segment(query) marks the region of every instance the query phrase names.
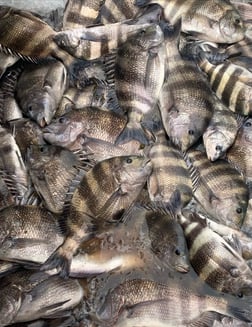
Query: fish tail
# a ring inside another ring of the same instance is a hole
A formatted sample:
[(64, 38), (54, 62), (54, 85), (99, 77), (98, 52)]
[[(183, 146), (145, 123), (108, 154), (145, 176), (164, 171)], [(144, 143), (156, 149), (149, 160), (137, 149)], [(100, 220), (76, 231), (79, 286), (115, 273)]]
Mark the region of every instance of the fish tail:
[(131, 140), (134, 139), (145, 145), (149, 145), (149, 141), (145, 133), (140, 124), (138, 125), (140, 126), (129, 126), (129, 124), (128, 123), (116, 140), (115, 144), (117, 145), (120, 144), (126, 143), (126, 142)]

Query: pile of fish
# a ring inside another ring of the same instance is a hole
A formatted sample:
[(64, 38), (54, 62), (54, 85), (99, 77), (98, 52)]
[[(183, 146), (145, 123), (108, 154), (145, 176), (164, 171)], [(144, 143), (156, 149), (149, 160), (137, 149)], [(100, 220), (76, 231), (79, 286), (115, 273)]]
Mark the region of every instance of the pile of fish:
[(68, 0), (63, 13), (59, 10), (45, 18), (36, 13), (7, 6), (0, 5), (0, 326), (60, 327), (148, 327), (180, 326), (185, 327), (252, 326), (252, 129), (252, 4), (225, 0)]

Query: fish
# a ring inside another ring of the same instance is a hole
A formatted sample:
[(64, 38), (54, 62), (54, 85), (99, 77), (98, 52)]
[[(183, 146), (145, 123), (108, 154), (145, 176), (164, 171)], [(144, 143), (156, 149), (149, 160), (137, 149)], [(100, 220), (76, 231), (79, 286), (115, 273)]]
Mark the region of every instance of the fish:
[(159, 98), (159, 104), (163, 125), (167, 134), (173, 143), (183, 152), (187, 150), (198, 141), (206, 129), (211, 119), (213, 113), (214, 99), (209, 83), (199, 70), (194, 61), (182, 58), (178, 49), (177, 42), (179, 38), (181, 21), (179, 21), (175, 26), (170, 28), (167, 24), (162, 25), (165, 34), (166, 54), (167, 58), (166, 63), (166, 76)]
[[(49, 270), (53, 268), (57, 268), (61, 276), (67, 276), (69, 273), (69, 268), (73, 256), (80, 245), (82, 241), (89, 239), (96, 229), (96, 234), (107, 228), (105, 223), (115, 223), (123, 219), (122, 216), (125, 211), (130, 208), (143, 188), (152, 169), (150, 160), (146, 157), (136, 156), (129, 156), (113, 157), (97, 163), (94, 167), (87, 172), (74, 192), (69, 207), (69, 211), (66, 218), (67, 236), (62, 246), (57, 249), (41, 267), (42, 270)], [(94, 200), (96, 204), (94, 207)]]
[(66, 3), (64, 10), (63, 21), (63, 30), (80, 28), (86, 26), (93, 25), (98, 21), (98, 17), (101, 5), (102, 5), (103, 0), (68, 0)]
[(161, 7), (152, 7), (152, 9), (145, 12), (139, 17), (121, 22), (102, 25), (98, 25), (66, 30), (57, 33), (53, 39), (56, 44), (76, 58), (88, 60), (93, 60), (101, 57), (111, 52), (124, 44), (129, 37), (132, 37), (140, 31), (152, 25), (149, 21), (157, 21), (161, 13)]
[(105, 110), (99, 107), (85, 107), (77, 110), (73, 110), (54, 120), (46, 127), (43, 130), (44, 139), (51, 144), (57, 145), (68, 148), (70, 150), (74, 150), (81, 149), (82, 135), (89, 137), (103, 140), (109, 142), (114, 143), (126, 124), (126, 119), (118, 114)]
[(74, 153), (71, 151), (58, 146), (48, 145), (42, 145), (38, 146), (34, 145), (29, 147), (27, 155), (27, 164), (32, 181), (36, 191), (42, 199), (44, 204), (47, 209), (54, 213), (59, 214), (63, 212), (65, 202), (66, 198), (66, 194), (69, 190), (77, 176), (82, 175), (92, 167), (92, 163), (86, 158), (79, 153)]
[(31, 205), (12, 205), (5, 208), (1, 209), (0, 214), (1, 220), (0, 243), (0, 259), (13, 262), (30, 263), (43, 263), (49, 256), (55, 250), (64, 242), (64, 235), (61, 228), (58, 216), (50, 212), (46, 209)]
[(190, 265), (189, 261), (187, 248), (185, 239), (183, 231), (179, 223), (174, 218), (167, 214), (165, 215), (158, 212), (153, 212), (151, 211), (146, 213), (146, 220), (148, 227), (149, 233), (149, 237), (151, 241), (151, 249), (162, 262), (171, 268), (181, 273), (187, 273), (190, 269)]
[(237, 65), (228, 60), (227, 60), (220, 64), (215, 65), (208, 61), (206, 57), (202, 53), (199, 60), (199, 66), (207, 75), (212, 88), (218, 97), (230, 110), (234, 112), (245, 116), (251, 114), (251, 83), (252, 73), (244, 67)]
[(4, 327), (12, 323), (29, 321), (41, 318), (53, 317), (75, 307), (81, 300), (84, 294), (82, 289), (77, 280), (70, 279), (66, 280), (56, 276), (51, 276), (44, 273), (37, 274), (32, 271), (21, 270), (3, 278), (0, 282), (2, 295), (1, 304), (1, 317), (0, 326)]
[(17, 263), (5, 261), (0, 260), (0, 278), (1, 278), (6, 275), (12, 273), (10, 272), (16, 271), (19, 267), (20, 269), (20, 265)]
[(209, 160), (214, 161), (222, 157), (224, 157), (228, 149), (231, 147), (235, 140), (239, 127), (239, 118), (220, 101), (216, 100), (213, 115), (210, 122), (208, 126), (203, 134), (203, 141), (207, 156)]
[(66, 67), (59, 61), (55, 60), (40, 65), (30, 64), (28, 68), (22, 72), (17, 85), (17, 98), (21, 108), (25, 115), (37, 122), (37, 123), (41, 128), (49, 124), (54, 116), (57, 108), (66, 88), (68, 81)]
[(129, 19), (135, 16), (139, 13), (140, 9), (140, 8), (135, 5), (135, 0), (125, 0), (121, 2), (119, 2), (115, 0), (105, 0), (100, 10), (100, 19), (101, 23), (106, 24), (112, 23), (119, 22)]
[(212, 327), (249, 327), (249, 323), (243, 322), (239, 320), (229, 317), (223, 317), (220, 322), (216, 321), (214, 323)]
[[(148, 279), (132, 279), (123, 282), (108, 292), (103, 303), (98, 310), (97, 315), (102, 324), (111, 323), (116, 323), (120, 313), (124, 309), (133, 309), (137, 306), (142, 314), (145, 306), (147, 315), (151, 319), (148, 313), (152, 312), (155, 318), (160, 312), (158, 307), (162, 310), (163, 326), (184, 326), (198, 319), (200, 315), (209, 311), (213, 311), (237, 318), (247, 322), (251, 321), (251, 317), (249, 300), (238, 299), (232, 295), (226, 294), (221, 296), (219, 292), (210, 289), (204, 292), (196, 290), (192, 287), (177, 283), (175, 279), (171, 279), (169, 283), (162, 284)], [(129, 326), (135, 326), (134, 324)]]
[(140, 6), (144, 6), (151, 3), (159, 4), (163, 9), (165, 19), (170, 22), (170, 24), (175, 25), (181, 18), (182, 22), (182, 31), (193, 35), (200, 39), (218, 43), (234, 43), (243, 39), (245, 35), (245, 27), (241, 16), (235, 7), (228, 1), (220, 0), (213, 2), (210, 0), (205, 1), (203, 5), (202, 0), (191, 0), (187, 1), (179, 0), (173, 0), (169, 1), (165, 0), (136, 0), (136, 5)]
[(188, 165), (193, 182), (193, 195), (197, 202), (199, 202), (209, 216), (214, 220), (236, 229), (238, 229), (242, 226), (246, 213), (248, 205), (249, 193), (248, 187), (244, 179), (237, 170), (230, 165), (225, 159), (219, 159), (213, 162), (209, 161), (205, 153), (191, 148), (186, 155), (186, 161)]
[(173, 203), (176, 192), (179, 192), (180, 208), (184, 207), (189, 203), (192, 198), (193, 193), (192, 188), (192, 183), (187, 166), (183, 158), (182, 153), (171, 144), (165, 140), (165, 136), (163, 132), (156, 133), (157, 140), (151, 147), (148, 153), (148, 155), (151, 160), (153, 168), (150, 176), (147, 181), (149, 195), (151, 202), (163, 203), (164, 207), (168, 206), (172, 210), (175, 204)]
[(11, 55), (6, 54), (2, 52), (0, 52), (0, 60), (1, 64), (0, 69), (0, 78), (2, 77), (5, 72), (7, 68), (15, 64), (15, 63), (20, 59), (16, 57)]
[(164, 79), (165, 51), (163, 44), (164, 37), (162, 31), (158, 25), (153, 25), (137, 33), (134, 37), (130, 37), (118, 50), (116, 54), (114, 76), (115, 90), (119, 105), (123, 112), (127, 112), (127, 124), (117, 139), (115, 144), (122, 144), (133, 138), (144, 144), (148, 145), (150, 142), (141, 124), (143, 117), (155, 107)]
[(178, 219), (184, 231), (189, 253), (190, 262), (199, 277), (207, 283), (213, 288), (219, 291), (235, 295), (236, 296), (251, 295), (252, 287), (252, 271), (240, 254), (231, 247), (223, 238), (208, 227), (206, 221), (193, 212), (184, 210)]
[(252, 168), (250, 162), (251, 153), (252, 131), (252, 118), (246, 117), (242, 123), (239, 129), (235, 140), (233, 144), (226, 153), (226, 157), (229, 163), (234, 167), (244, 176), (244, 177), (248, 184), (252, 181)]

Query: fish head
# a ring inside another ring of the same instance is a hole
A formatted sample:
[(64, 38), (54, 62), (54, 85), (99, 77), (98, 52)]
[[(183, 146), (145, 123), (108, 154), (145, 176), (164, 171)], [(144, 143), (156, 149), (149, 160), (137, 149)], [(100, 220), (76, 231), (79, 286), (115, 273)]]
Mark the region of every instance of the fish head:
[(72, 111), (58, 118), (51, 122), (48, 126), (43, 129), (43, 133), (44, 139), (50, 143), (51, 144), (58, 145), (63, 147), (70, 148), (75, 142), (83, 131), (83, 127), (81, 122), (72, 115)]
[(222, 18), (220, 19), (219, 24), (219, 28), (221, 36), (222, 41), (220, 42), (229, 43), (234, 43), (242, 40), (245, 36), (245, 27), (241, 17), (239, 13), (235, 10), (228, 10)]
[(150, 49), (160, 45), (164, 40), (164, 35), (160, 27), (157, 24), (153, 24), (149, 26), (141, 29), (138, 33), (131, 38), (131, 43), (136, 44), (142, 49), (146, 51)]
[(73, 50), (77, 48), (80, 44), (81, 40), (79, 35), (73, 30), (67, 30), (65, 31), (59, 32), (53, 37), (53, 41), (61, 48), (68, 51), (72, 49)]
[(203, 140), (207, 155), (207, 156), (210, 161), (214, 161), (221, 157), (232, 144), (231, 140), (226, 136), (228, 135), (223, 134), (222, 131), (213, 129), (213, 130), (208, 129), (203, 135)]

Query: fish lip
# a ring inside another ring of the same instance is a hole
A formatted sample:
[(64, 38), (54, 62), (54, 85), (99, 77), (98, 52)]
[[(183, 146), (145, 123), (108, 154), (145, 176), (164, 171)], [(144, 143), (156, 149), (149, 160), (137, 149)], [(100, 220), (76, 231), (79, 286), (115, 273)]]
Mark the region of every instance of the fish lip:
[(188, 273), (190, 270), (190, 266), (188, 265), (179, 264), (175, 266), (176, 271), (180, 272), (181, 273)]

